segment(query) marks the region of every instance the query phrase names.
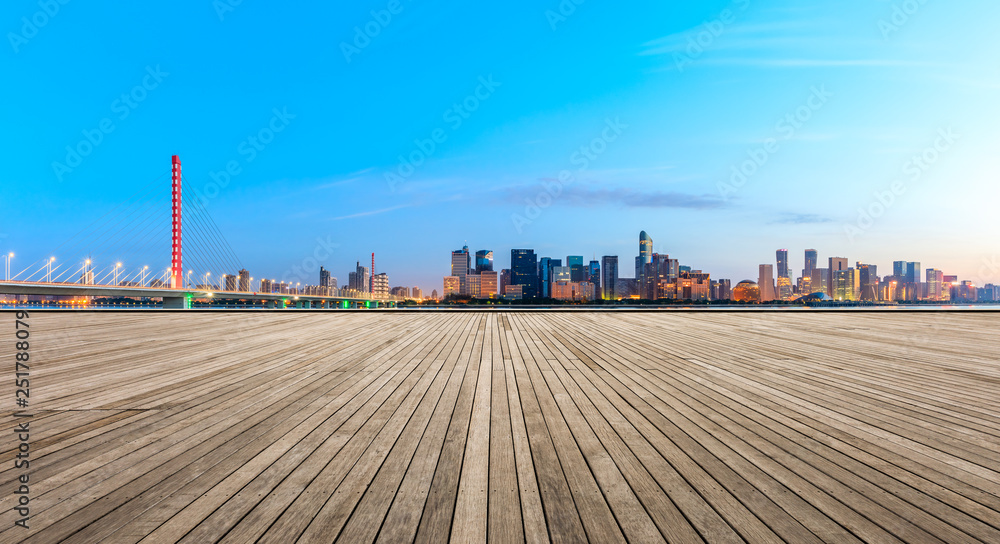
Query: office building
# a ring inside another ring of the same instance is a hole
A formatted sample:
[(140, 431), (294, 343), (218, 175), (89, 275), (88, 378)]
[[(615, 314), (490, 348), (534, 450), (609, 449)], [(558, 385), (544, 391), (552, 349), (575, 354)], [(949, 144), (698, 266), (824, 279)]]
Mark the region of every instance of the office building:
[(857, 261), (856, 268), (859, 279), (860, 290), (858, 296), (858, 300), (865, 301), (874, 301), (879, 300), (879, 278), (877, 274), (877, 265), (865, 264)]
[(586, 280), (594, 285), (597, 293), (601, 294), (600, 284), (601, 286), (600, 262), (596, 260), (591, 260), (587, 268), (587, 276)]
[(788, 261), (788, 249), (780, 249), (776, 251), (776, 271), (777, 277), (791, 277)]
[(460, 282), (458, 276), (446, 276), (443, 280), (443, 291), (444, 297), (455, 296), (460, 295)]
[(488, 271), (484, 271), (479, 274), (479, 298), (496, 298), (499, 292), (498, 289), (498, 272), (490, 270)]
[(769, 264), (761, 264), (759, 267), (759, 276), (757, 284), (759, 288), (759, 302), (768, 302), (773, 300), (776, 298), (775, 291), (775, 285), (773, 277), (773, 266)]
[(467, 276), (466, 281), (466, 291), (462, 294), (475, 298), (481, 298), (480, 288), (481, 284), (481, 275), (472, 274)]
[(493, 271), (493, 266), (494, 256), (492, 250), (480, 250), (476, 252), (475, 269), (475, 274), (481, 274), (485, 271)]
[(460, 289), (458, 294), (468, 295), (467, 284), (467, 277), (469, 273), (470, 265), (470, 256), (468, 246), (464, 246), (461, 250), (453, 251), (451, 255), (451, 276), (459, 278)]
[(716, 300), (731, 300), (732, 298), (731, 279), (720, 279), (714, 282), (715, 290), (713, 297)]
[(618, 256), (602, 256), (602, 279), (601, 283), (602, 291), (602, 298), (605, 300), (613, 300), (617, 298), (616, 292), (618, 281)]
[(369, 277), (370, 270), (366, 267), (359, 264), (361, 263), (357, 261), (355, 271), (349, 274), (349, 289), (363, 293), (370, 292), (371, 284)]
[(566, 265), (570, 270), (571, 280), (577, 282), (584, 281), (586, 274), (583, 262), (583, 256), (567, 256)]
[(932, 268), (928, 268), (925, 272), (926, 277), (925, 298), (930, 301), (941, 301), (944, 284), (944, 276), (943, 271)]
[(539, 270), (538, 274), (539, 278), (539, 283), (542, 297), (551, 297), (551, 291), (552, 271), (553, 267), (561, 266), (561, 259), (553, 259), (548, 257), (539, 258)]
[(423, 294), (422, 290), (418, 287), (414, 286), (411, 290), (411, 297), (414, 299), (418, 300), (422, 300), (423, 298)]
[(566, 266), (555, 266), (551, 268), (550, 282), (568, 282), (572, 281), (571, 267)]
[(847, 268), (834, 271), (833, 298), (839, 301), (853, 301), (858, 300), (858, 295), (860, 288), (860, 278), (855, 268)]
[(804, 277), (809, 277), (811, 281), (812, 272), (816, 267), (818, 263), (818, 252), (814, 249), (806, 249), (804, 253), (805, 263), (802, 275)]
[(511, 249), (511, 285), (522, 285), (521, 295), (525, 299), (537, 298), (540, 294), (539, 289), (537, 258), (534, 251), (530, 249)]

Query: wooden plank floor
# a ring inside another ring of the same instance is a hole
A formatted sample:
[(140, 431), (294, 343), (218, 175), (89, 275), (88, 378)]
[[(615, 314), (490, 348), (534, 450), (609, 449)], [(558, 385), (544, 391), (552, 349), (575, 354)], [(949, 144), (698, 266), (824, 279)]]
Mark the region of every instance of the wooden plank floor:
[[(14, 527), (16, 434), (0, 433), (0, 542), (614, 542), (1000, 542), (1000, 315), (993, 313), (815, 312), (368, 312), (154, 313), (36, 313), (31, 317), (31, 529)], [(13, 364), (0, 389), (5, 429), (13, 428)]]

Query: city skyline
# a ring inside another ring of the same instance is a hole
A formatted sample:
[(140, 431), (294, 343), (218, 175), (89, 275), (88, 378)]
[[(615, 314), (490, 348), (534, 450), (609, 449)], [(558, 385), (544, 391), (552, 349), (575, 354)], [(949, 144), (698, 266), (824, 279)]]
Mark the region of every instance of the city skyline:
[[(497, 248), (531, 247), (540, 255), (623, 255), (635, 231), (659, 232), (653, 251), (682, 255), (723, 277), (748, 277), (774, 248), (788, 248), (797, 274), (800, 248), (817, 246), (830, 254), (861, 255), (883, 266), (904, 255), (968, 277), (1000, 283), (1000, 250), (990, 234), (1000, 231), (1000, 218), (992, 212), (1000, 172), (993, 130), (1000, 44), (978, 40), (1000, 10), (996, 3), (922, 4), (912, 13), (899, 12), (898, 1), (805, 6), (786, 0), (763, 5), (737, 0), (678, 6), (642, 1), (632, 11), (588, 2), (563, 15), (558, 7), (518, 1), (455, 13), (436, 5), (407, 4), (383, 24), (384, 2), (266, 9), (246, 3), (220, 11), (203, 2), (181, 1), (154, 17), (142, 5), (94, 6), (85, 10), (63, 6), (40, 27), (31, 27), (38, 5), (6, 4), (10, 85), (1, 90), (12, 132), (7, 137), (0, 249), (33, 261), (164, 171), (163, 156), (183, 155), (186, 177), (201, 193), (232, 244), (261, 277), (277, 278), (312, 253), (319, 238), (337, 247), (324, 266), (341, 274), (374, 251), (386, 271), (406, 270), (405, 285), (434, 285), (440, 276), (431, 258), (461, 246), (447, 232)], [(65, 51), (76, 51), (75, 62), (65, 63)], [(377, 37), (359, 35), (378, 26)], [(420, 85), (399, 85), (419, 76)]]

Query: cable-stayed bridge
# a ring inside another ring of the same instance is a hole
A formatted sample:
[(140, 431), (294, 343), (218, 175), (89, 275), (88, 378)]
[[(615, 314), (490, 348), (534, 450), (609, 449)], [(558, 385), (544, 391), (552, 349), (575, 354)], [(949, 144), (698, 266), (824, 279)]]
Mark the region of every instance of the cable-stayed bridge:
[(174, 155), (170, 170), (140, 189), (128, 199), (75, 234), (43, 257), (18, 270), (12, 270), (13, 253), (3, 255), (5, 275), (0, 283), (0, 294), (19, 295), (150, 298), (163, 300), (164, 308), (189, 309), (193, 300), (259, 302), (271, 307), (282, 306), (337, 308), (394, 306), (401, 298), (389, 296), (374, 296), (369, 292), (320, 286), (307, 287), (251, 276), (207, 209), (208, 198), (191, 188), (183, 176), (179, 157)]

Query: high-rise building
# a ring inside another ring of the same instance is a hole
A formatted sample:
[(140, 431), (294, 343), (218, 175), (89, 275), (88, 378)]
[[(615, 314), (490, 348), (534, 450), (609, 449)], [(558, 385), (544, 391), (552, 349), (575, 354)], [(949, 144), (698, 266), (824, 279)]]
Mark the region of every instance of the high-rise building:
[(386, 273), (375, 274), (372, 278), (372, 295), (376, 297), (385, 297), (389, 296), (389, 281)]
[(458, 276), (445, 276), (443, 280), (443, 295), (444, 297), (460, 295), (460, 282)]
[(602, 289), (602, 298), (605, 300), (613, 300), (617, 298), (618, 270), (618, 256), (602, 256), (602, 279), (601, 283)]
[(260, 293), (274, 293), (275, 286), (271, 280), (266, 279), (262, 279), (260, 283)]
[(511, 285), (519, 285), (523, 286), (521, 290), (522, 298), (527, 299), (536, 298), (540, 295), (539, 288), (537, 258), (533, 249), (511, 249)]
[(731, 279), (720, 279), (715, 282), (716, 286), (716, 291), (713, 297), (717, 300), (732, 300)]
[(438, 291), (435, 289), (433, 289), (431, 294), (431, 298), (434, 300), (438, 300), (439, 296)]
[(239, 283), (238, 288), (240, 292), (251, 292), (251, 279), (249, 271), (245, 269), (241, 269), (238, 273), (239, 279)]
[(590, 283), (595, 286), (595, 298), (601, 298), (601, 285), (600, 262), (596, 260), (591, 260), (587, 268), (587, 276), (586, 280)]
[(551, 297), (551, 291), (552, 271), (553, 267), (561, 266), (561, 259), (553, 259), (548, 257), (539, 258), (539, 266), (538, 270), (539, 282), (542, 297)]
[(768, 302), (776, 299), (773, 275), (773, 265), (767, 264), (761, 264), (759, 267), (759, 276), (758, 283), (760, 290), (760, 302)]
[(832, 297), (836, 300), (843, 301), (853, 301), (858, 299), (858, 293), (860, 289), (860, 279), (857, 272), (854, 268), (838, 269), (834, 273), (834, 284)]
[(466, 287), (468, 274), (470, 267), (470, 256), (468, 246), (464, 246), (461, 250), (453, 251), (451, 258), (451, 276), (459, 277), (460, 289), (460, 294), (465, 295), (469, 294)]
[(776, 294), (777, 298), (784, 301), (788, 301), (793, 299), (793, 288), (791, 280), (788, 276), (779, 276), (776, 280)]
[(776, 271), (777, 277), (783, 277), (790, 278), (791, 276), (788, 261), (788, 249), (778, 249), (776, 252), (776, 262), (777, 266)]
[(570, 270), (571, 276), (571, 281), (579, 282), (584, 281), (586, 275), (583, 263), (583, 256), (567, 256), (566, 265)]
[(572, 281), (571, 267), (567, 266), (552, 266), (551, 271), (550, 280), (552, 283), (557, 282), (568, 282)]
[(879, 300), (879, 279), (877, 273), (877, 265), (864, 264), (860, 262), (856, 262), (856, 267), (860, 289), (858, 296), (858, 300), (867, 301), (874, 301)]
[(811, 282), (810, 283), (811, 293), (822, 293), (829, 294), (829, 270), (826, 268), (814, 268), (812, 272)]
[(827, 294), (835, 299), (836, 297), (834, 293), (834, 280), (837, 272), (839, 271), (848, 269), (849, 267), (847, 258), (837, 257), (830, 257), (829, 260), (827, 284)]
[(944, 282), (944, 276), (943, 271), (932, 268), (925, 269), (926, 279), (926, 299), (930, 301), (941, 301)]
[(466, 279), (466, 291), (462, 294), (475, 298), (481, 298), (481, 294), (480, 290), (481, 284), (481, 276), (476, 274), (469, 274)]
[(496, 298), (498, 294), (498, 272), (490, 270), (488, 271), (484, 271), (479, 274), (480, 281), (479, 290), (479, 298)]
[(234, 275), (229, 274), (225, 274), (223, 277), (222, 286), (224, 291), (229, 292), (237, 292), (238, 277)]
[(415, 286), (411, 289), (411, 294), (412, 298), (418, 300), (422, 300), (423, 298), (423, 293), (422, 291), (419, 287)]
[(79, 283), (85, 285), (95, 285), (95, 275), (94, 271), (88, 268), (86, 271), (82, 272)]
[(329, 288), (333, 286), (332, 281), (332, 276), (330, 271), (321, 266), (320, 269), (319, 286), (322, 287)]
[(806, 249), (804, 253), (805, 261), (805, 267), (802, 274), (803, 277), (808, 277), (811, 279), (813, 270), (815, 269), (818, 262), (818, 252), (814, 249)]
[(511, 269), (502, 269), (500, 273), (499, 280), (499, 294), (502, 296), (506, 294), (507, 287), (511, 285)]
[[(650, 236), (645, 231), (641, 231), (639, 237), (639, 257), (643, 265), (650, 263), (652, 259), (653, 249), (653, 242)], [(637, 279), (639, 274), (643, 270), (641, 268), (637, 270)]]
[(355, 272), (349, 273), (349, 288), (355, 291), (366, 293), (370, 291), (369, 271), (368, 267), (360, 265), (360, 262), (357, 262)]
[(480, 250), (476, 252), (475, 270), (476, 274), (480, 274), (485, 271), (493, 271), (493, 262), (494, 260), (493, 251), (489, 250)]

